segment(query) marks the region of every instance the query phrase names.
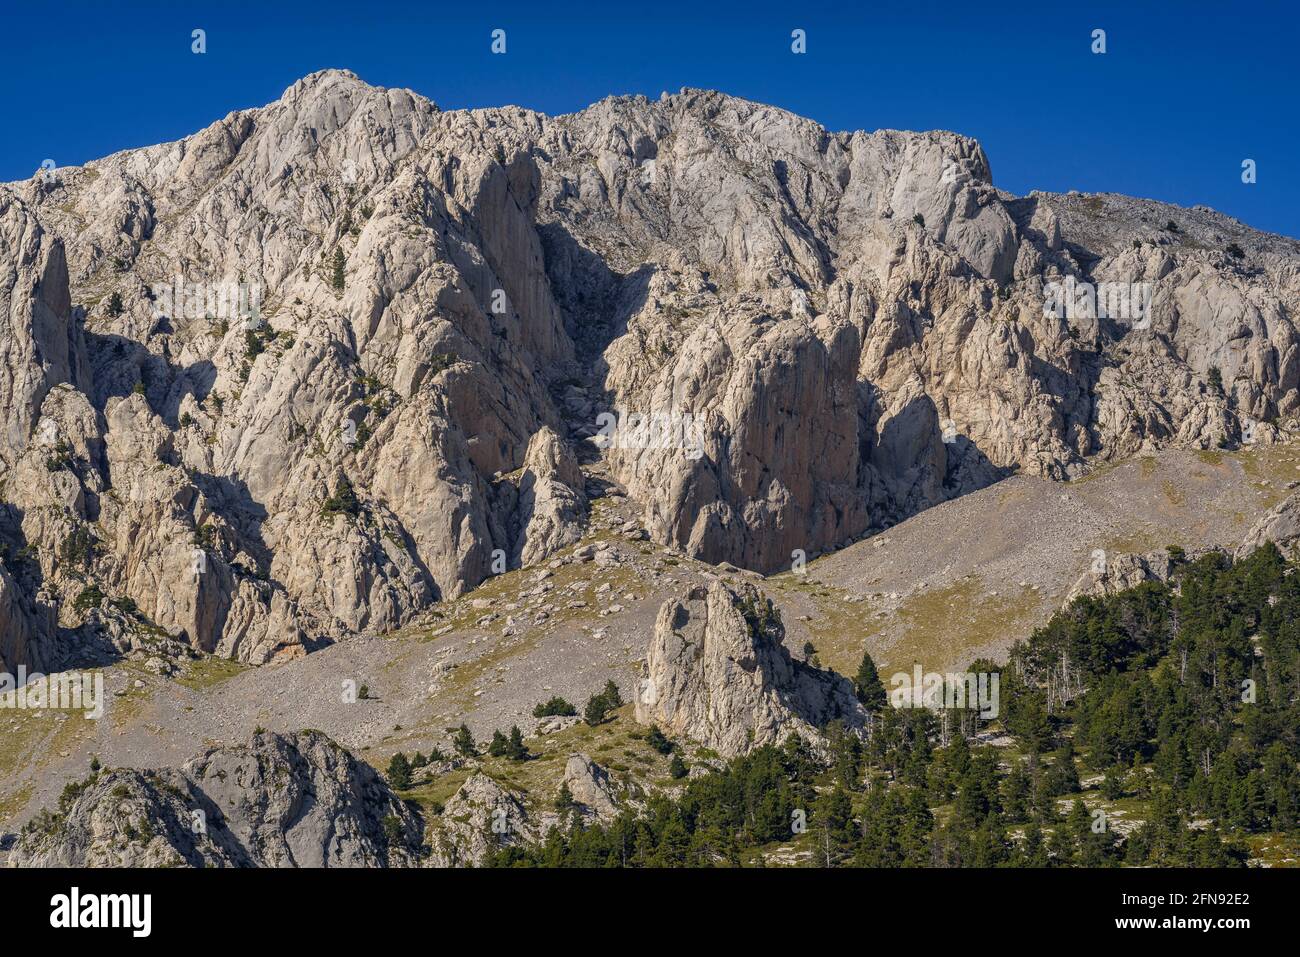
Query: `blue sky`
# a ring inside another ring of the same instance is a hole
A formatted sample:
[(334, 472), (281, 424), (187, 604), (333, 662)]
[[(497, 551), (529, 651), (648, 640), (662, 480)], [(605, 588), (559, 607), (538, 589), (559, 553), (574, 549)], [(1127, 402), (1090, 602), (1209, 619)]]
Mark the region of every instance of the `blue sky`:
[[(981, 140), (999, 186), (1020, 194), (1032, 189), (1122, 192), (1187, 205), (1205, 203), (1262, 229), (1300, 237), (1300, 14), (1295, 3), (1134, 0), (1124, 3), (1013, 2), (793, 3), (525, 3), (242, 2), (225, 3), (4, 0), (0, 52), (0, 109), (11, 134), (0, 145), (0, 181), (30, 176), (46, 157), (69, 166), (122, 149), (183, 137), (231, 111), (272, 101), (296, 79), (319, 68), (346, 67), (373, 84), (413, 88), (446, 109), (514, 103), (551, 113), (570, 112), (612, 93), (657, 94), (685, 86), (715, 88), (806, 115), (833, 129), (950, 129)], [(507, 30), (507, 54), (492, 55), (489, 36), (495, 27)], [(207, 30), (207, 53), (191, 53), (191, 30)], [(790, 53), (794, 28), (807, 31), (807, 54)], [(1241, 183), (1241, 162), (1256, 160), (1258, 183)], [(1091, 32), (1106, 30), (1107, 53), (1091, 53)]]

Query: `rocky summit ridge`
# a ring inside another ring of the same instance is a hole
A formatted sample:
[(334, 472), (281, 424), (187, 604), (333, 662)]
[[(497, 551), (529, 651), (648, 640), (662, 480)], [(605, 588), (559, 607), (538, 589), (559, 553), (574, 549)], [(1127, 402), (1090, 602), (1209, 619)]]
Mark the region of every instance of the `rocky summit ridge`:
[[(0, 187), (0, 482), (0, 662), (46, 669), (133, 653), (160, 658), (210, 654), (256, 664), (291, 658), (352, 635), (390, 632), (507, 569), (540, 562), (579, 539), (603, 482), (626, 490), (650, 539), (696, 559), (768, 572), (840, 547), (1014, 472), (1066, 479), (1098, 463), (1166, 447), (1213, 449), (1274, 442), (1294, 430), (1300, 380), (1295, 321), (1300, 295), (1300, 245), (1214, 213), (1106, 194), (1013, 196), (996, 188), (981, 146), (952, 132), (832, 132), (788, 112), (710, 91), (611, 98), (556, 118), (517, 108), (445, 111), (415, 92), (371, 87), (347, 71), (327, 70), (297, 81), (275, 104), (233, 113), (193, 135)], [(1149, 308), (1130, 316), (1103, 295), (1044, 310), (1063, 284), (1149, 286)]]

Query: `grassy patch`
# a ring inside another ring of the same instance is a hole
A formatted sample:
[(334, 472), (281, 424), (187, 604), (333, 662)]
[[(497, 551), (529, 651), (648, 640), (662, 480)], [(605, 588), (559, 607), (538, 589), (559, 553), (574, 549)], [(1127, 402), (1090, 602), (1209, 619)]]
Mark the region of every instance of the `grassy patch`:
[(926, 670), (945, 670), (965, 663), (977, 650), (1021, 636), (1028, 631), (1029, 621), (1047, 598), (1027, 586), (986, 594), (980, 578), (972, 576), (947, 586), (911, 596), (900, 606), (898, 614), (905, 627), (904, 637), (882, 653), (877, 663), (883, 672), (908, 670), (918, 661)]
[(1271, 833), (1267, 834), (1249, 834), (1239, 836), (1250, 849), (1251, 860), (1262, 866), (1295, 868), (1300, 866), (1300, 837), (1283, 834)]
[(874, 617), (871, 602), (864, 600), (850, 602), (850, 592), (823, 584), (812, 578), (784, 573), (766, 581), (766, 586), (778, 592), (803, 594), (815, 607), (811, 620), (803, 623), (810, 634), (821, 664), (848, 676), (855, 673), (868, 640), (879, 632), (880, 622)]
[(1144, 554), (1163, 549), (1166, 545), (1175, 543), (1159, 540), (1157, 531), (1152, 527), (1149, 526), (1130, 530), (1125, 534), (1108, 536), (1101, 545), (1108, 555), (1125, 554)]
[(86, 741), (94, 737), (97, 730), (95, 721), (88, 719), (82, 711), (67, 712), (47, 710), (36, 711), (3, 709), (0, 713), (0, 779), (7, 788), (0, 797), (0, 821), (4, 821), (24, 808), (31, 793), (31, 778), (52, 761), (87, 750)]
[[(122, 696), (112, 695), (107, 696), (106, 714), (112, 721), (114, 728), (123, 728), (139, 718), (151, 701), (151, 687), (150, 682), (153, 676), (128, 659), (114, 666), (124, 671), (127, 679), (125, 692)], [(143, 687), (135, 687), (136, 679), (144, 681)]]
[(176, 678), (177, 683), (196, 691), (202, 691), (216, 686), (248, 670), (249, 666), (228, 659), (213, 657), (204, 657), (189, 664), (182, 675)]
[(25, 807), (30, 799), (32, 788), (28, 782), (0, 798), (0, 822), (8, 822)]
[(1288, 481), (1300, 480), (1300, 443), (1292, 442), (1270, 446), (1255, 446), (1237, 454), (1238, 461), (1255, 488), (1262, 493), (1264, 506), (1271, 508), (1292, 493), (1284, 487)]
[(1169, 480), (1164, 480), (1161, 484), (1162, 495), (1169, 504), (1176, 508), (1182, 508), (1186, 503), (1186, 496), (1184, 492), (1177, 487), (1173, 481)]
[(1197, 450), (1196, 455), (1205, 464), (1215, 467), (1221, 466), (1226, 458), (1226, 454), (1222, 451), (1216, 450)]
[[(1123, 459), (1092, 464), (1086, 473), (1067, 483), (1072, 486), (1081, 486), (1089, 484), (1108, 475), (1123, 464)], [(1153, 472), (1155, 465), (1153, 458), (1149, 460), (1144, 460), (1143, 469), (1143, 476), (1147, 477), (1146, 462), (1150, 461)]]
[[(670, 757), (659, 754), (645, 742), (646, 728), (635, 723), (630, 703), (611, 713), (612, 718), (594, 727), (581, 722), (561, 732), (525, 740), (531, 757), (524, 761), (513, 761), (503, 757), (483, 756), (477, 759), (477, 768), (504, 787), (522, 794), (532, 813), (554, 809), (568, 756), (576, 752), (583, 752), (608, 771), (614, 784), (626, 783), (631, 777), (638, 782), (663, 787), (675, 784), (668, 772)], [(463, 767), (400, 793), (402, 797), (417, 802), (429, 813), (449, 800), (474, 771), (473, 767)], [(383, 772), (388, 758), (367, 755), (366, 759)]]

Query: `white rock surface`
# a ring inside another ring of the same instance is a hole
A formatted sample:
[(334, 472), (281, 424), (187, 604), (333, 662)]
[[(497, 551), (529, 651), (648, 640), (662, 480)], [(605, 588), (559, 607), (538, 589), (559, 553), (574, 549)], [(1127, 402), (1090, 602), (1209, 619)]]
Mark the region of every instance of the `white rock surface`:
[(782, 642), (784, 630), (778, 613), (753, 585), (743, 584), (734, 589), (719, 580), (695, 590), (683, 600), (665, 601), (658, 616), (634, 710), (638, 723), (658, 725), (669, 738), (685, 737), (729, 759), (763, 745), (783, 743), (793, 733), (820, 752), (826, 743), (822, 730), (831, 720), (841, 720), (850, 731), (863, 728), (866, 716), (846, 678), (792, 659)]
[[(1060, 478), (1078, 473), (1087, 458), (1113, 459), (1168, 445), (1204, 449), (1274, 441), (1294, 433), (1300, 401), (1300, 243), (1251, 231), (1225, 215), (1111, 195), (1010, 195), (998, 190), (980, 145), (955, 133), (834, 132), (777, 109), (698, 89), (661, 98), (614, 97), (556, 118), (516, 108), (444, 112), (414, 92), (374, 88), (342, 70), (304, 77), (268, 107), (237, 111), (183, 140), (125, 152), (0, 189), (0, 477), (4, 481), (6, 553), (34, 552), (40, 576), (7, 559), (0, 587), (4, 662), (49, 665), (76, 655), (86, 620), (73, 605), (88, 583), (139, 608), (142, 624), (202, 650), (261, 664), (337, 639), (404, 626), (434, 602), (464, 594), (491, 574), (494, 551), (531, 563), (574, 541), (588, 514), (575, 446), (600, 435), (602, 414), (661, 416), (657, 434), (622, 433), (601, 453), (610, 478), (641, 507), (641, 521), (626, 531), (706, 560), (770, 572), (834, 548), (1015, 471)], [(1067, 320), (1043, 314), (1045, 287), (1068, 280), (1152, 284), (1151, 313), (1138, 323), (1085, 300)], [(260, 321), (249, 325), (195, 295), (168, 296), (178, 277), (185, 284), (253, 283), (261, 290)], [(345, 475), (357, 494), (351, 514), (321, 515)]]
[(8, 863), (12, 867), (153, 867), (176, 866), (341, 867), (412, 866), (419, 858), (421, 822), (376, 774), (322, 734), (308, 731), (294, 736), (257, 733), (247, 745), (209, 749), (180, 768), (154, 771), (115, 770), (99, 773), (55, 816), (38, 816), (21, 835)]

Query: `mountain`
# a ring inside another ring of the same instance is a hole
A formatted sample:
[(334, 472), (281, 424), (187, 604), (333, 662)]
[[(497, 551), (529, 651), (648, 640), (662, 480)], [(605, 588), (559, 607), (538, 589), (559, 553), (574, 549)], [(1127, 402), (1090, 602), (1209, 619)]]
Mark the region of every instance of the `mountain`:
[[(178, 789), (203, 788), (181, 765), (210, 742), (295, 734), (308, 722), (377, 764), (403, 748), (447, 749), (462, 722), (478, 737), (518, 724), (568, 766), (581, 806), (640, 800), (637, 783), (613, 785), (583, 727), (551, 728), (530, 711), (553, 694), (581, 703), (611, 680), (635, 703), (615, 724), (641, 719), (727, 759), (795, 733), (820, 755), (863, 725), (848, 679), (867, 649), (883, 667), (943, 669), (1002, 654), (1077, 594), (1104, 594), (1172, 574), (1166, 545), (1215, 554), (1294, 540), (1300, 242), (1254, 231), (1225, 215), (1109, 194), (1011, 194), (996, 188), (981, 146), (952, 132), (831, 132), (802, 117), (712, 91), (612, 98), (557, 118), (517, 108), (445, 112), (413, 91), (380, 89), (333, 69), (303, 78), (267, 107), (235, 112), (192, 136), (0, 186), (0, 637), (0, 670), (104, 668), (111, 697), (109, 722), (12, 717), (0, 816), (26, 819), (102, 753), (157, 822), (179, 814), (138, 770), (172, 766)], [(509, 785), (476, 778), (449, 758), (430, 802), (499, 809), (535, 838), (550, 824)], [(442, 830), (430, 844), (439, 863), (486, 860), (478, 834)], [(157, 859), (248, 864), (237, 848), (176, 840)], [(73, 846), (23, 849), (26, 859), (71, 861), (101, 838), (86, 804)], [(345, 863), (380, 861), (386, 846), (368, 817)], [(632, 736), (621, 744), (666, 776), (666, 759)], [(671, 693), (642, 701), (646, 678)], [(373, 692), (348, 700), (339, 683)]]
[[(390, 630), (491, 576), (498, 549), (513, 564), (573, 539), (585, 489), (566, 486), (563, 532), (518, 473), (539, 434), (589, 460), (599, 439), (610, 475), (640, 507), (649, 538), (704, 560), (770, 572), (843, 545), (1013, 472), (1061, 478), (1148, 449), (1274, 442), (1296, 413), (1299, 246), (1201, 208), (1188, 210), (1116, 196), (1009, 195), (996, 189), (979, 144), (951, 133), (834, 133), (782, 111), (711, 92), (607, 99), (579, 113), (554, 118), (514, 108), (443, 112), (413, 92), (373, 88), (347, 72), (326, 70), (295, 83), (274, 105), (234, 113), (188, 138), (44, 175), (0, 189), (6, 386), (0, 397), (8, 552), (32, 559), (5, 564), (5, 663), (51, 666), (91, 644), (127, 647), (155, 628), (202, 651), (256, 664), (295, 655), (351, 634)], [(1070, 280), (1153, 284), (1147, 329), (1104, 315), (1044, 316), (1045, 286)], [(125, 626), (95, 619), (93, 588), (139, 611)], [(261, 317), (225, 307), (242, 281)], [(602, 413), (624, 417), (612, 435)]]

